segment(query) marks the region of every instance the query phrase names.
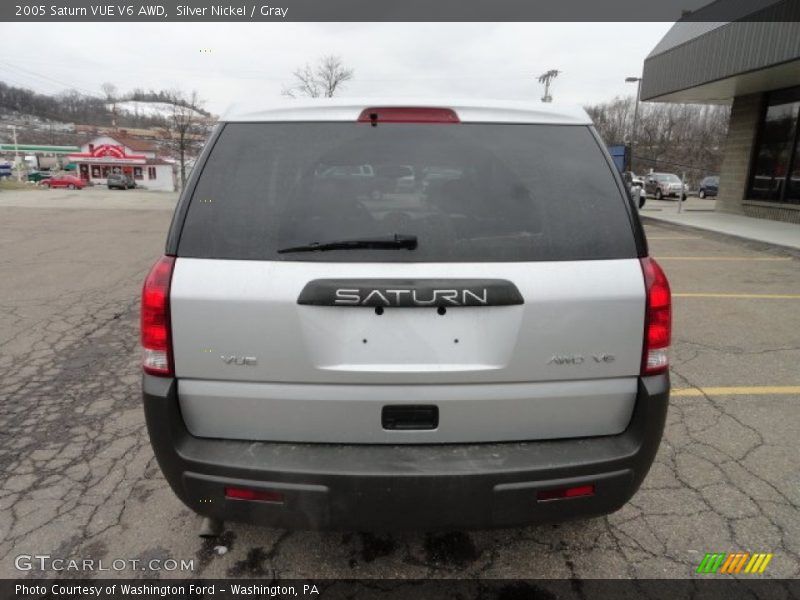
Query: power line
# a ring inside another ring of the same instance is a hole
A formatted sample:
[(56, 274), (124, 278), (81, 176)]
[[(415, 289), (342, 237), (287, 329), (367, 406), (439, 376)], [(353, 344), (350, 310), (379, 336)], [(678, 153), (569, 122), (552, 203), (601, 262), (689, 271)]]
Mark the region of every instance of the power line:
[(0, 64), (15, 70), (24, 76), (31, 77), (53, 84), (54, 83), (60, 86), (64, 86), (64, 89), (74, 89), (87, 95), (99, 98), (105, 98), (99, 92), (93, 92), (78, 86), (73, 83), (68, 83), (52, 77), (38, 73), (11, 63), (5, 60), (0, 60)]
[(645, 157), (637, 156), (635, 160), (643, 162), (651, 163), (657, 166), (660, 165), (665, 165), (673, 167), (678, 167), (690, 170), (708, 172), (716, 172), (717, 169), (712, 169), (706, 166), (697, 166), (669, 161), (661, 159), (654, 159)]

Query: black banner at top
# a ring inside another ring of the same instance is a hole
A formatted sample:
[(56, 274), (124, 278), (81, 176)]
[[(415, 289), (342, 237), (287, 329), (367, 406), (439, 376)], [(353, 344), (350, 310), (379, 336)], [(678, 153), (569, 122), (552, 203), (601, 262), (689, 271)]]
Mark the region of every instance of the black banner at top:
[[(5, 0), (0, 5), (0, 20), (16, 22), (304, 22), (614, 22), (671, 22), (679, 20), (712, 23), (740, 20), (757, 21), (800, 21), (800, 0), (462, 0), (229, 0), (179, 0), (175, 3), (155, 0)], [(598, 40), (598, 43), (612, 43), (612, 40)]]

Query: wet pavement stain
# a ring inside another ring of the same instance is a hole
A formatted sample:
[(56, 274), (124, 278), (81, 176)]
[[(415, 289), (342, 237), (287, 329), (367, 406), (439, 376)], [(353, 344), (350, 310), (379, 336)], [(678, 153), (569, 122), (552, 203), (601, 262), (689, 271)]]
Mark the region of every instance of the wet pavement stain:
[(477, 560), (480, 554), (476, 548), (470, 536), (462, 532), (452, 532), (443, 535), (427, 534), (424, 544), (427, 562), (442, 565), (462, 567)]
[(224, 546), (227, 550), (226, 554), (233, 549), (236, 536), (233, 531), (224, 531), (220, 536), (211, 538), (204, 538), (200, 548), (196, 554), (200, 571), (204, 570), (218, 555), (214, 548), (220, 546)]
[(361, 543), (361, 549), (360, 556), (367, 564), (379, 558), (389, 556), (396, 551), (398, 544), (391, 535), (381, 536), (369, 533), (360, 533)]
[(268, 574), (264, 564), (269, 557), (262, 547), (257, 547), (249, 550), (244, 560), (236, 562), (227, 572), (228, 576), (232, 577), (253, 576), (264, 576)]

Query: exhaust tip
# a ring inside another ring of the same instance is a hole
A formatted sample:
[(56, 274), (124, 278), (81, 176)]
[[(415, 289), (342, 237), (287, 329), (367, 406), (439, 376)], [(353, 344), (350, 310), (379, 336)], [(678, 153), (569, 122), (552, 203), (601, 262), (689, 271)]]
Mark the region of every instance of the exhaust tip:
[(219, 537), (222, 533), (224, 529), (224, 521), (208, 517), (204, 517), (200, 526), (199, 537), (207, 539)]

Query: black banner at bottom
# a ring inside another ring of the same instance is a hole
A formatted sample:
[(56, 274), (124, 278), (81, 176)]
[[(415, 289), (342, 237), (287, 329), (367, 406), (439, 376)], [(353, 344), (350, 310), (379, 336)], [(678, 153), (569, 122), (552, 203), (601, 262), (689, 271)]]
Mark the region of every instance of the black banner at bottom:
[(454, 599), (509, 600), (637, 600), (641, 599), (668, 600), (688, 599), (695, 600), (800, 600), (800, 580), (710, 577), (680, 580), (659, 579), (637, 580), (545, 580), (459, 579), (329, 580), (294, 580), (210, 579), (206, 580), (148, 579), (128, 580), (118, 579), (0, 580), (0, 599), (5, 600), (110, 600), (133, 599), (145, 600), (180, 599), (203, 600), (321, 598), (328, 600), (374, 598), (428, 600)]

